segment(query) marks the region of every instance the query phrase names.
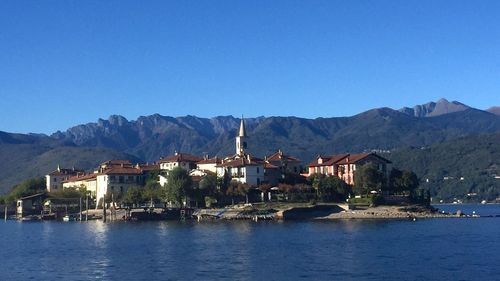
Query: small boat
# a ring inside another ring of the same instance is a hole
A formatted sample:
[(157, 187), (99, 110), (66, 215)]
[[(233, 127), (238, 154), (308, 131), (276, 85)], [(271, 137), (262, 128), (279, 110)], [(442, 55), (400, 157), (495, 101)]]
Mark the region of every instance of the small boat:
[(488, 202), (486, 200), (482, 200), (481, 203), (482, 204), (486, 204)]
[(76, 221), (76, 217), (73, 215), (66, 215), (63, 217), (63, 221), (67, 222), (70, 221)]

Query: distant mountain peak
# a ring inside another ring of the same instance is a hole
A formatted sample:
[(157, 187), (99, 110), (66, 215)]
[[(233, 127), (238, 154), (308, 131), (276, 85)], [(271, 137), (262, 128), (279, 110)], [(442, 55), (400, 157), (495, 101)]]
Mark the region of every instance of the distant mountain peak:
[(456, 112), (464, 111), (471, 108), (471, 107), (457, 101), (453, 101), (451, 102), (444, 98), (440, 98), (437, 102), (431, 102), (421, 105), (417, 105), (412, 108), (405, 107), (399, 110), (399, 111), (412, 116), (417, 117), (431, 117), (443, 115)]
[(488, 109), (486, 111), (494, 114), (500, 116), (500, 106), (494, 106), (492, 107), (491, 107)]

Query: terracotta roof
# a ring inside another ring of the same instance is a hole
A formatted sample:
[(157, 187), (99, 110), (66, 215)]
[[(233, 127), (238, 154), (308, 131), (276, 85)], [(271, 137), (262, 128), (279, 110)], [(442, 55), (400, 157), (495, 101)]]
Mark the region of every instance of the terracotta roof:
[(287, 161), (300, 162), (300, 160), (299, 159), (285, 154), (280, 150), (279, 150), (273, 154), (269, 156), (267, 156), (267, 160), (270, 161), (279, 161), (282, 159), (286, 159)]
[(98, 176), (97, 175), (96, 173), (92, 173), (88, 174), (81, 174), (74, 176), (71, 177), (64, 181), (64, 183), (77, 181), (90, 180), (94, 179)]
[(128, 160), (109, 160), (100, 164), (101, 166), (104, 165), (115, 166), (128, 165), (132, 165), (132, 163)]
[[(322, 156), (320, 155), (313, 161), (307, 166), (311, 167), (328, 166), (330, 166), (334, 164), (338, 164), (337, 162), (349, 156), (349, 154), (340, 154), (338, 155)], [(322, 158), (323, 161), (322, 164), (318, 164), (318, 159), (321, 158)]]
[(176, 154), (169, 156), (167, 156), (159, 160), (158, 163), (181, 162), (198, 162), (202, 160), (204, 160), (200, 157), (185, 153), (176, 153)]
[(357, 162), (370, 156), (373, 156), (387, 163), (392, 163), (392, 162), (374, 153), (363, 153), (361, 154), (351, 154), (347, 157), (336, 163), (337, 164), (341, 165), (342, 164), (346, 164), (351, 163), (355, 164)]
[(237, 159), (236, 159), (224, 162), (219, 165), (216, 166), (219, 167), (235, 167), (252, 166), (263, 165), (264, 163), (259, 159), (250, 158), (250, 160), (247, 159), (249, 158), (239, 158)]
[(371, 154), (367, 153), (363, 153), (361, 154), (350, 154), (348, 155), (350, 156), (346, 157), (340, 161), (337, 162), (337, 164), (344, 164), (351, 163), (355, 163), (360, 160), (365, 158)]
[(208, 159), (206, 159), (202, 160), (196, 163), (199, 164), (220, 164), (222, 162), (220, 158), (216, 157)]
[(53, 176), (59, 176), (70, 175), (74, 175), (78, 173), (79, 172), (84, 172), (80, 170), (70, 169), (56, 169), (48, 174), (48, 175)]
[(264, 168), (267, 169), (278, 169), (280, 168), (276, 166), (266, 162), (264, 165)]
[(151, 171), (158, 170), (160, 169), (159, 164), (139, 164), (135, 166), (137, 167), (136, 168), (140, 169), (144, 171)]
[(113, 167), (103, 171), (99, 174), (111, 175), (109, 174), (117, 174), (134, 175), (138, 175), (143, 173), (144, 172), (140, 169), (135, 168), (131, 167)]

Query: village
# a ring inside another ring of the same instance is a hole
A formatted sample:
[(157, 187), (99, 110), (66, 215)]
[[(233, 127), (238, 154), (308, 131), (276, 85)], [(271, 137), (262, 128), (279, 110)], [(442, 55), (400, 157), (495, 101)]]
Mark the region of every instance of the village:
[[(294, 210), (285, 210), (290, 214), (302, 207), (314, 205), (311, 213), (329, 214), (354, 208), (354, 204), (368, 206), (385, 202), (394, 205), (409, 203), (419, 182), (414, 176), (413, 182), (394, 187), (392, 191), (399, 191), (398, 196), (381, 186), (396, 172), (397, 181), (403, 176), (401, 171), (392, 169), (390, 161), (374, 153), (327, 155), (319, 155), (311, 162), (305, 165), (297, 158), (279, 149), (273, 154), (260, 158), (250, 154), (247, 150), (251, 144), (242, 117), (235, 141), (235, 154), (223, 157), (198, 156), (180, 152), (161, 158), (153, 164), (134, 164), (128, 160), (109, 160), (102, 163), (92, 171), (85, 171), (74, 168), (63, 168), (59, 167), (45, 176), (46, 192), (21, 198), (17, 201), (16, 216), (20, 219), (51, 219), (80, 220), (94, 218), (150, 220), (172, 218), (239, 218), (264, 219), (284, 217), (283, 212), (279, 213), (275, 209), (293, 209), (288, 205), (283, 208), (283, 203), (296, 203)], [(422, 202), (429, 200), (428, 195), (420, 191), (419, 198)], [(356, 176), (361, 170), (373, 178)], [(73, 197), (67, 195), (68, 191), (72, 191)]]

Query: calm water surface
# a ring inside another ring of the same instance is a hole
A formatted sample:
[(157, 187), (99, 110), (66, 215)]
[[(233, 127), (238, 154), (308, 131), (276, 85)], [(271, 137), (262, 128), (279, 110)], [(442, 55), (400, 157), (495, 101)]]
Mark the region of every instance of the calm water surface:
[[(185, 222), (126, 223), (78, 222), (0, 222), (1, 251), (0, 266), (0, 280), (242, 280), (494, 280), (500, 280), (500, 218), (481, 218), (477, 219), (444, 219), (381, 221), (287, 222)], [(465, 212), (475, 211), (480, 214), (500, 214), (500, 205), (438, 206), (449, 211), (459, 209)]]

